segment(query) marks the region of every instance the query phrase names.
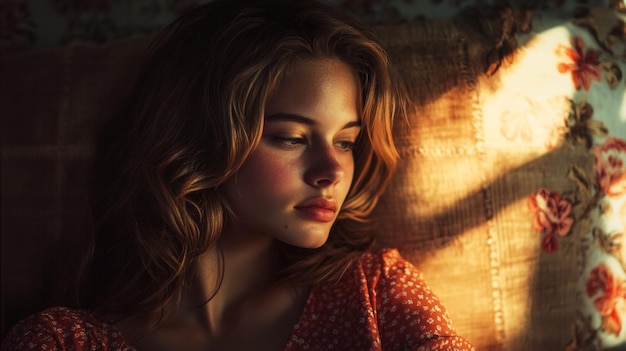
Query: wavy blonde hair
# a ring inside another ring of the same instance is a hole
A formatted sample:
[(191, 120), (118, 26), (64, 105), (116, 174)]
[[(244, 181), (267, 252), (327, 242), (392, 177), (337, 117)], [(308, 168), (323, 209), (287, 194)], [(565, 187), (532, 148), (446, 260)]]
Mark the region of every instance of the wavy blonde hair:
[(238, 170), (259, 141), (263, 130), (265, 104), (284, 76), (302, 59), (338, 58), (359, 75), (362, 94), (362, 132), (355, 149), (355, 173), (351, 189), (326, 244), (319, 249), (305, 250), (283, 245), (284, 270), (279, 272), (280, 278), (304, 284), (338, 280), (362, 252), (370, 247), (372, 240), (361, 228), (395, 170), (397, 153), (392, 140), (393, 118), (407, 113), (404, 90), (394, 74), (387, 55), (373, 34), (344, 12), (319, 1), (280, 1), (216, 1), (192, 10), (167, 27), (154, 41), (147, 61), (133, 91), (102, 135), (101, 144), (104, 148), (97, 162), (94, 192), (95, 237), (89, 253), (81, 298), (84, 306), (108, 314), (123, 316), (143, 315), (156, 327), (167, 306), (178, 303), (196, 258), (217, 243), (229, 206), (221, 192), (221, 185)]

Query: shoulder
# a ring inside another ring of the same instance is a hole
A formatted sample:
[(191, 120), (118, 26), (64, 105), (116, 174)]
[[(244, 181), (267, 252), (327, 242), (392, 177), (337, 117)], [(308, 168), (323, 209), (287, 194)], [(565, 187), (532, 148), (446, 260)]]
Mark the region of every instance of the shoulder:
[[(359, 277), (362, 284), (366, 284), (370, 293), (376, 295), (380, 306), (381, 298), (384, 306), (388, 304), (401, 304), (409, 306), (416, 305), (438, 306), (440, 303), (437, 297), (432, 291), (424, 279), (422, 273), (410, 262), (403, 257), (397, 249), (383, 249), (375, 252), (367, 252), (362, 255), (355, 268), (355, 272)], [(422, 311), (424, 306), (419, 306)]]
[[(371, 252), (363, 254), (356, 269), (362, 284), (366, 284), (368, 292), (375, 300), (379, 313), (386, 313), (388, 309), (396, 310), (396, 306), (403, 306), (403, 311), (412, 314), (414, 309), (420, 315), (429, 314), (430, 311), (440, 311), (443, 307), (437, 297), (430, 289), (419, 270), (410, 262), (403, 258), (397, 249), (384, 249), (378, 252)], [(442, 322), (448, 324), (447, 316), (445, 314), (439, 317), (443, 318)]]
[(93, 349), (106, 350), (132, 350), (125, 340), (122, 334), (112, 325), (100, 319), (92, 312), (62, 307), (53, 307), (29, 316), (17, 323), (8, 333), (2, 344), (2, 350), (38, 350), (42, 349), (51, 350), (89, 350)]
[(362, 268), (374, 274), (383, 273), (388, 273), (390, 269), (393, 270), (409, 268), (416, 270), (414, 266), (408, 261), (402, 257), (398, 249), (392, 248), (386, 248), (375, 251), (368, 251), (362, 254), (357, 264)]
[(355, 270), (368, 295), (375, 312), (378, 327), (382, 337), (383, 348), (394, 349), (401, 347), (406, 348), (408, 341), (415, 346), (423, 347), (427, 346), (433, 349), (450, 350), (473, 350), (472, 346), (465, 340), (457, 335), (452, 323), (444, 306), (425, 281), (420, 271), (410, 262), (401, 256), (400, 252), (396, 249), (384, 249), (377, 252), (369, 252), (362, 255)]
[(422, 274), (412, 263), (403, 258), (397, 249), (383, 249), (373, 252), (366, 252), (360, 258), (355, 268), (356, 272), (361, 276), (361, 281), (364, 277), (373, 289), (382, 284), (393, 282), (401, 286), (406, 283), (410, 287), (416, 282), (422, 281)]

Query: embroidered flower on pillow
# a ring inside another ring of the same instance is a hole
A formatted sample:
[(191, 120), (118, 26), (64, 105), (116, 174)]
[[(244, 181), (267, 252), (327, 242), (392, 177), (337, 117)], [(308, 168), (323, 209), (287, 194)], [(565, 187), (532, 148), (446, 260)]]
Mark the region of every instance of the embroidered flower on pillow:
[(542, 241), (542, 249), (546, 252), (550, 253), (558, 250), (558, 244), (557, 235), (562, 236), (568, 235), (575, 220), (569, 216), (572, 210), (572, 204), (569, 200), (563, 199), (558, 192), (551, 192), (545, 188), (541, 188), (535, 193), (531, 194), (528, 198), (528, 206), (533, 213), (533, 229), (545, 235)]
[(583, 89), (588, 92), (591, 87), (591, 83), (594, 81), (602, 82), (601, 72), (602, 72), (599, 59), (600, 51), (592, 49), (585, 50), (585, 43), (581, 37), (577, 36), (572, 38), (572, 47), (567, 47), (561, 44), (557, 48), (557, 54), (566, 60), (558, 64), (557, 68), (560, 73), (571, 73), (572, 82), (577, 90)]
[(618, 197), (622, 195), (626, 195), (626, 141), (615, 137), (609, 137), (603, 144), (595, 148), (594, 153), (596, 180), (602, 191), (607, 195), (611, 197)]
[(593, 300), (593, 305), (602, 318), (602, 329), (608, 333), (616, 335), (620, 334), (622, 327), (622, 318), (626, 311), (626, 281), (618, 277), (609, 269), (605, 263), (601, 263), (591, 271), (585, 287), (587, 296)]

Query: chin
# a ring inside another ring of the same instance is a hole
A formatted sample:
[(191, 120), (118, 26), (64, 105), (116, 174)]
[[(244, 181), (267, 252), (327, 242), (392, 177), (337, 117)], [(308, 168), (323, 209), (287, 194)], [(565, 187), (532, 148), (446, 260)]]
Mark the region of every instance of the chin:
[(274, 227), (275, 230), (272, 235), (274, 239), (294, 247), (305, 249), (317, 249), (324, 245), (328, 240), (332, 226), (332, 223), (291, 223), (287, 228), (283, 227), (281, 229)]
[(292, 240), (280, 240), (292, 246), (304, 249), (316, 249), (321, 247), (327, 242), (328, 238), (328, 233), (317, 233), (315, 234), (307, 233), (295, 238), (288, 238)]
[(316, 249), (321, 247), (325, 244), (327, 240), (325, 240), (321, 241), (315, 242), (305, 246), (304, 248), (312, 249)]
[(314, 239), (306, 241), (298, 240), (300, 241), (286, 241), (284, 242), (292, 246), (304, 249), (316, 249), (321, 247), (325, 244), (327, 240), (326, 241), (327, 238), (323, 239), (325, 240), (320, 240)]

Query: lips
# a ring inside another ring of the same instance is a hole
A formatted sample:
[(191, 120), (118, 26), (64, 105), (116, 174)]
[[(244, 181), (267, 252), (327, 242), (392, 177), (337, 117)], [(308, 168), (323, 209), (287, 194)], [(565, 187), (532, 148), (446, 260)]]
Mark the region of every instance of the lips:
[(330, 222), (334, 221), (337, 208), (336, 202), (332, 200), (324, 198), (314, 198), (303, 203), (299, 204), (294, 207), (297, 212), (303, 217), (310, 220), (314, 221), (323, 222)]

